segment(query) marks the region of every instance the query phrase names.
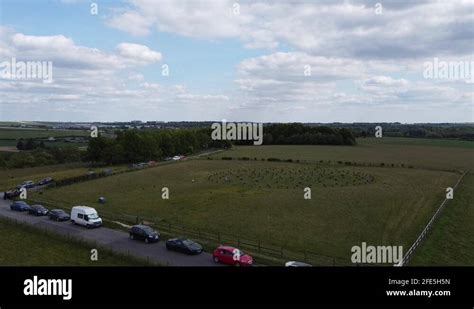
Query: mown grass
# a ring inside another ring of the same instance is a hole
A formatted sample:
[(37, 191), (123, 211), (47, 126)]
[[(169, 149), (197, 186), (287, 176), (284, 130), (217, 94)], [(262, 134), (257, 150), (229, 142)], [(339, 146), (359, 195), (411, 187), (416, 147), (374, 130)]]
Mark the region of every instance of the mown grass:
[[(320, 167), (331, 170), (333, 177), (331, 184), (323, 187), (321, 174), (305, 174), (304, 184), (290, 177), (280, 177), (277, 184), (274, 178), (278, 175), (284, 176), (293, 169), (315, 166), (302, 164), (253, 161), (193, 160), (105, 178), (45, 191), (40, 198), (60, 201), (67, 205), (90, 205), (101, 211), (121, 213), (139, 216), (157, 221), (176, 223), (204, 231), (217, 232), (256, 240), (294, 250), (305, 250), (349, 260), (351, 247), (364, 241), (376, 245), (398, 245), (409, 246), (419, 233), (443, 198), (446, 187), (455, 183), (460, 174), (450, 172), (401, 168), (357, 167)], [(221, 180), (223, 174), (238, 171), (250, 171), (236, 183)], [(366, 183), (355, 181), (350, 175), (358, 174), (371, 176), (373, 180)], [(305, 186), (312, 187), (312, 200), (304, 200), (303, 195)], [(170, 189), (170, 200), (162, 200), (162, 186)], [(105, 196), (108, 202), (103, 205), (97, 202), (98, 196)], [(269, 171), (272, 175), (263, 175), (251, 170)]]
[[(120, 254), (113, 253), (108, 250), (93, 246), (55, 234), (42, 231), (32, 227), (22, 224), (17, 224), (9, 220), (0, 218), (0, 265), (3, 266), (140, 266), (147, 265), (147, 262), (135, 258)], [(91, 249), (98, 249), (98, 261), (91, 261)]]
[(463, 141), (441, 140), (434, 140), (384, 137), (380, 139), (373, 138), (359, 139), (357, 146), (334, 146), (318, 145), (312, 146), (304, 145), (300, 146), (296, 145), (242, 146), (236, 146), (228, 151), (213, 155), (213, 157), (220, 158), (228, 156), (236, 158), (245, 157), (261, 159), (274, 158), (300, 160), (308, 162), (330, 161), (335, 164), (338, 160), (352, 162), (390, 165), (391, 164), (409, 166), (420, 168), (454, 170), (474, 169), (474, 142)]
[(440, 217), (435, 224), (425, 243), (418, 249), (409, 265), (418, 266), (422, 265), (427, 266), (442, 266), (446, 265), (455, 266), (474, 266), (474, 173), (469, 173), (464, 178), (454, 195), (454, 199), (447, 205)]

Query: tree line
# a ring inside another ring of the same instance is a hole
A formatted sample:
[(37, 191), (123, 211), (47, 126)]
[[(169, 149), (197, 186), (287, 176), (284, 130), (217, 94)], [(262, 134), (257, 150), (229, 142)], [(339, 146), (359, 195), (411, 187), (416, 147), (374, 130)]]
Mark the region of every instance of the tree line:
[(225, 148), (232, 147), (229, 141), (211, 140), (211, 128), (208, 129), (194, 129), (151, 131), (125, 130), (116, 132), (116, 137), (111, 139), (100, 136), (99, 137), (90, 139), (86, 155), (86, 160), (96, 163), (114, 164), (143, 162), (147, 161), (156, 160), (176, 155), (188, 155), (208, 149)]
[[(263, 128), (263, 144), (266, 145), (356, 145), (356, 139), (350, 130), (345, 128), (332, 128), (325, 126), (310, 126), (299, 123), (292, 123), (290, 124), (277, 124), (265, 125)], [(238, 141), (234, 144), (243, 145), (249, 145), (252, 143), (248, 141)]]
[[(188, 155), (209, 149), (231, 148), (232, 144), (243, 145), (254, 144), (250, 141), (212, 140), (211, 135), (212, 130), (210, 126), (206, 128), (173, 129), (157, 130), (117, 130), (113, 136), (100, 136), (89, 139), (87, 150), (82, 152), (75, 147), (46, 147), (40, 142), (31, 139), (19, 140), (17, 146), (19, 150), (29, 150), (16, 153), (0, 153), (0, 168), (16, 168), (75, 162), (90, 162), (94, 164), (111, 164), (134, 163), (159, 160), (177, 155)], [(275, 124), (265, 125), (263, 131), (263, 145), (352, 145), (356, 143), (354, 136), (350, 130), (320, 126), (309, 126), (297, 123), (291, 124)]]

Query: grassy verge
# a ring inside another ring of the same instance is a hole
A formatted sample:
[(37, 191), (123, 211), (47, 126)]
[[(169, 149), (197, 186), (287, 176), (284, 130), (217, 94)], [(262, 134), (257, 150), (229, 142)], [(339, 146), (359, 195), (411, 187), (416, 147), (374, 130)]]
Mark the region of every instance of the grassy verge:
[[(3, 266), (142, 266), (151, 265), (144, 260), (118, 253), (78, 240), (69, 238), (50, 232), (42, 230), (23, 224), (1, 218), (0, 221), (0, 265)], [(91, 249), (98, 249), (98, 261), (91, 261)]]

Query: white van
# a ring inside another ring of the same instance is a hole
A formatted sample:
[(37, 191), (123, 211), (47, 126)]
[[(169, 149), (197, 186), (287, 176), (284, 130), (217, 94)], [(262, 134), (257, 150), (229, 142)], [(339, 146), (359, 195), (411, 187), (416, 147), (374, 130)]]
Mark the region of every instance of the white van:
[(73, 224), (77, 224), (85, 226), (88, 228), (94, 227), (98, 227), (102, 225), (102, 220), (98, 215), (97, 211), (93, 208), (85, 206), (74, 206), (71, 211), (71, 221)]

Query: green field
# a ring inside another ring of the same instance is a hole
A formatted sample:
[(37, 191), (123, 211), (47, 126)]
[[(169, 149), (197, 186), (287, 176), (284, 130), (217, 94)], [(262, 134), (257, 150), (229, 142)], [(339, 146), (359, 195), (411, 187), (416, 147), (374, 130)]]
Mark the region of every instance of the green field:
[[(60, 137), (83, 136), (88, 136), (89, 132), (86, 130), (57, 130), (51, 129), (29, 128), (23, 128), (3, 126), (4, 127), (0, 127), (0, 146), (16, 146), (19, 139), (38, 138)], [(61, 141), (56, 142), (45, 142), (45, 145), (49, 147), (78, 147), (85, 146), (85, 143), (69, 143)]]
[[(330, 161), (335, 164), (338, 160), (351, 162), (380, 164), (380, 163), (410, 166), (421, 168), (455, 170), (474, 169), (474, 142), (463, 141), (441, 140), (433, 140), (421, 139), (418, 145), (418, 139), (398, 138), (391, 138), (387, 137), (379, 139), (371, 138), (357, 140), (358, 146), (300, 146), (296, 145), (246, 146), (235, 147), (228, 151), (217, 154), (216, 157), (224, 157), (228, 156), (236, 158), (247, 157), (260, 159), (264, 158), (297, 159), (309, 162)], [(455, 146), (450, 147), (454, 142)]]
[[(314, 167), (300, 180), (284, 177), (300, 166), (296, 164), (260, 162), (233, 162), (212, 160), (194, 160), (110, 177), (45, 191), (40, 199), (57, 200), (61, 205), (89, 205), (103, 211), (137, 215), (151, 220), (182, 224), (188, 227), (205, 231), (218, 232), (262, 241), (272, 245), (279, 245), (292, 250), (307, 250), (348, 260), (351, 247), (364, 241), (372, 244), (409, 246), (422, 229), (442, 198), (446, 187), (454, 184), (459, 175), (447, 172), (392, 168), (372, 168), (342, 167), (324, 168), (327, 174), (314, 172), (319, 168)], [(303, 189), (307, 186), (312, 186), (312, 200), (303, 200)], [(170, 200), (161, 200), (161, 189), (164, 185), (170, 189)], [(105, 196), (108, 201), (105, 205), (97, 204), (98, 196)], [(332, 177), (321, 182), (317, 181), (324, 175)], [(234, 176), (249, 171), (243, 179)], [(228, 173), (227, 182), (221, 177)]]
[(448, 265), (457, 266), (474, 266), (474, 185), (474, 174), (471, 173), (466, 175), (455, 193), (454, 198), (445, 208), (442, 215), (436, 223), (427, 240), (418, 250), (410, 264), (415, 266), (419, 265), (436, 266)]
[[(407, 251), (444, 198), (446, 187), (453, 186), (461, 175), (460, 170), (471, 168), (474, 151), (469, 142), (460, 142), (453, 146), (443, 145), (440, 141), (420, 140), (421, 146), (414, 144), (413, 139), (405, 142), (397, 138), (387, 139), (382, 144), (373, 139), (365, 139), (356, 146), (240, 146), (207, 158), (195, 159), (90, 181), (64, 187), (45, 190), (41, 196), (37, 194), (32, 197), (66, 208), (76, 205), (89, 205), (104, 213), (137, 216), (149, 221), (182, 225), (192, 230), (218, 234), (224, 234), (257, 241), (295, 251), (308, 251), (350, 262), (350, 248), (363, 242), (375, 245), (402, 245)], [(170, 200), (162, 200), (162, 186), (170, 189)], [(304, 200), (304, 187), (312, 188), (312, 199)], [(261, 158), (293, 159), (293, 163), (268, 161)], [(249, 157), (250, 160), (221, 160), (222, 157)], [(97, 202), (98, 196), (105, 196), (108, 202), (103, 205)]]
[(14, 139), (16, 140), (21, 138), (25, 139), (30, 138), (44, 138), (53, 137), (76, 136), (88, 136), (89, 132), (86, 130), (65, 130), (43, 129), (36, 128), (32, 129), (13, 128), (5, 127), (0, 127), (0, 140), (10, 140)]
[(146, 262), (122, 255), (112, 253), (107, 250), (98, 248), (98, 261), (92, 261), (90, 259), (92, 247), (84, 243), (70, 240), (55, 234), (47, 233), (26, 225), (19, 225), (4, 219), (0, 219), (0, 245), (1, 249), (0, 260), (0, 266), (137, 266), (146, 264)]

